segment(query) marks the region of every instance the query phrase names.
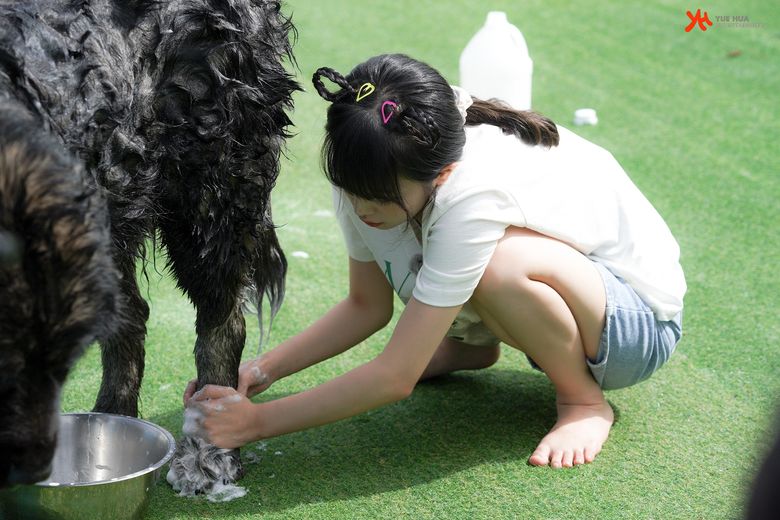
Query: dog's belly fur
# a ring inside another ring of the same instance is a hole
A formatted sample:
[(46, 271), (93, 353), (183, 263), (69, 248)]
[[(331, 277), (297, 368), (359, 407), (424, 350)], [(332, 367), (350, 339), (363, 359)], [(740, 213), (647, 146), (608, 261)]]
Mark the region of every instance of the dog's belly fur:
[[(149, 309), (136, 283), (136, 264), (146, 258), (145, 245), (150, 239), (166, 247), (171, 272), (197, 309), (195, 353), (199, 384), (235, 385), (246, 332), (242, 310), (247, 292), (258, 303), (265, 295), (275, 313), (283, 298), (286, 263), (271, 220), (270, 195), (278, 174), (279, 157), (290, 121), (285, 114), (297, 85), (283, 67), (283, 58), (292, 54), (289, 40), (292, 24), (279, 13), (278, 3), (267, 0), (82, 1), (38, 0), (14, 3), (0, 2), (0, 317), (0, 391), (15, 388), (0, 404), (0, 485), (37, 479), (50, 459), (57, 432), (52, 426), (60, 387), (72, 363), (93, 339), (102, 343), (103, 378), (95, 410), (137, 416), (138, 393), (144, 369), (144, 343)], [(235, 460), (240, 474), (237, 450), (228, 456)], [(30, 456), (35, 446), (42, 455)]]

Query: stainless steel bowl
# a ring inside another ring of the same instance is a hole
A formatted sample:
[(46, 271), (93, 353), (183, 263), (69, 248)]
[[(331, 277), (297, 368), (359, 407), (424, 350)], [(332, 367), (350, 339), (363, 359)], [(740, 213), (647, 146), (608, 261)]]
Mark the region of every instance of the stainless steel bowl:
[(158, 479), (162, 466), (170, 460), (175, 450), (175, 440), (168, 431), (150, 422), (126, 416), (101, 413), (75, 413), (61, 415), (57, 446), (52, 464), (52, 473), (48, 479), (34, 485), (20, 486), (0, 492), (0, 518), (60, 520), (81, 519), (134, 519), (141, 518), (147, 505), (149, 491)]

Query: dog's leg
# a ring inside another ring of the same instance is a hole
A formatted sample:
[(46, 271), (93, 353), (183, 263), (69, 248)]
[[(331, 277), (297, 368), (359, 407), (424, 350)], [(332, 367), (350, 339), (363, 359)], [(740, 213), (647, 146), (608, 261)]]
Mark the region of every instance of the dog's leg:
[(198, 377), (198, 389), (207, 384), (214, 384), (236, 388), (238, 383), (238, 370), (245, 341), (245, 321), (241, 309), (241, 302), (236, 294), (233, 308), (228, 316), (220, 322), (214, 319), (216, 310), (207, 302), (196, 302), (197, 310), (196, 328), (197, 336), (194, 350)]
[[(238, 382), (238, 370), (245, 341), (245, 321), (242, 312), (242, 293), (248, 284), (250, 267), (236, 244), (231, 245), (231, 236), (219, 237), (218, 243), (235, 248), (224, 258), (215, 258), (208, 254), (203, 254), (204, 250), (212, 251), (199, 242), (190, 232), (190, 218), (169, 218), (161, 222), (161, 237), (168, 250), (170, 265), (180, 287), (184, 289), (196, 308), (196, 339), (194, 351), (197, 367), (198, 389), (207, 384), (236, 387)], [(238, 450), (229, 450), (217, 448), (194, 434), (187, 422), (197, 419), (186, 410), (184, 436), (180, 439), (167, 478), (172, 487), (183, 495), (209, 493), (225, 484), (233, 483), (244, 474)]]
[(103, 376), (101, 385), (94, 411), (115, 413), (137, 417), (139, 392), (144, 370), (144, 344), (146, 333), (146, 322), (149, 316), (149, 306), (140, 293), (135, 276), (135, 262), (132, 255), (123, 255), (117, 260), (122, 276), (120, 287), (123, 300), (122, 305), (123, 312), (118, 318), (118, 326), (115, 333), (109, 337), (101, 340)]
[[(191, 426), (197, 431), (197, 426), (189, 423), (198, 419), (185, 413), (184, 437), (178, 442), (177, 449), (171, 464), (167, 479), (175, 490), (186, 496), (202, 493), (210, 493), (223, 484), (231, 484), (243, 476), (243, 471), (239, 450), (221, 449), (209, 444), (200, 437), (186, 435)], [(196, 326), (198, 336), (195, 347), (198, 377), (198, 389), (207, 384), (237, 387), (238, 369), (245, 338), (245, 323), (237, 297), (236, 304), (227, 318), (221, 323), (213, 323), (213, 309), (207, 304), (198, 307), (198, 315)]]

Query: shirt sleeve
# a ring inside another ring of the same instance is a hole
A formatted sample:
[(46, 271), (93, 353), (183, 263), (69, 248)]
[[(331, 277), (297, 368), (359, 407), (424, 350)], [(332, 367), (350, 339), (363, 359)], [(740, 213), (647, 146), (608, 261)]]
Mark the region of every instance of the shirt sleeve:
[[(415, 298), (428, 305), (444, 307), (463, 304), (471, 297), (493, 255), (497, 244), (510, 224), (523, 225), (517, 205), (508, 193), (495, 191), (464, 197), (445, 211), (429, 225), (423, 247), (423, 264), (418, 275), (414, 291)], [(433, 209), (432, 218), (437, 212)]]
[(341, 190), (334, 188), (332, 192), (333, 198), (333, 206), (345, 243), (347, 250), (349, 256), (355, 260), (363, 262), (375, 261), (373, 254), (366, 244), (357, 229), (354, 222), (349, 213), (352, 211), (352, 206), (348, 199), (342, 195)]

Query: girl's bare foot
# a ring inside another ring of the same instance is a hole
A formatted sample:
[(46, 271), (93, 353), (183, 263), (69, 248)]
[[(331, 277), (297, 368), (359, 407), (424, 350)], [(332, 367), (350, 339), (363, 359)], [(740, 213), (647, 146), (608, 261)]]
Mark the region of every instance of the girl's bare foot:
[(591, 462), (601, 450), (604, 443), (607, 439), (614, 419), (613, 410), (607, 402), (605, 400), (596, 404), (568, 404), (559, 402), (557, 405), (558, 419), (555, 425), (543, 439), (529, 459), (530, 464), (540, 466), (549, 465), (554, 468), (568, 467)]

